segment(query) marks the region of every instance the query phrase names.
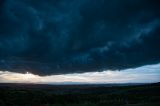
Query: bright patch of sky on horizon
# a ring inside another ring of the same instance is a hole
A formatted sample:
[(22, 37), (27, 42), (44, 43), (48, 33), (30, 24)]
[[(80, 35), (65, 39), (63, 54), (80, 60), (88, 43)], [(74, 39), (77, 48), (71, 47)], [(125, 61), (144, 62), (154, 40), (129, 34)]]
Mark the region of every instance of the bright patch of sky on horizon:
[(57, 75), (43, 76), (35, 75), (31, 73), (27, 72), (24, 74), (20, 73), (16, 73), (7, 71), (0, 71), (0, 83), (34, 83), (53, 84), (72, 84), (91, 83), (113, 83), (148, 83), (159, 82), (160, 80), (160, 62), (159, 64), (153, 65), (148, 65), (137, 68), (123, 70), (121, 71), (115, 71), (107, 70), (100, 72), (93, 72), (79, 73), (69, 74)]

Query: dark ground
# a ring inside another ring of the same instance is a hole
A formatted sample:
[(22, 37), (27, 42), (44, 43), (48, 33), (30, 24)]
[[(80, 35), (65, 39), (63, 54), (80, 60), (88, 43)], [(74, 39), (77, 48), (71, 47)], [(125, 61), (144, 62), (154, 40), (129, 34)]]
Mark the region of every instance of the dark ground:
[(0, 106), (160, 106), (160, 83), (154, 83), (156, 84), (135, 85), (111, 85), (102, 85), (104, 84), (98, 85), (52, 85), (32, 84), (0, 84)]

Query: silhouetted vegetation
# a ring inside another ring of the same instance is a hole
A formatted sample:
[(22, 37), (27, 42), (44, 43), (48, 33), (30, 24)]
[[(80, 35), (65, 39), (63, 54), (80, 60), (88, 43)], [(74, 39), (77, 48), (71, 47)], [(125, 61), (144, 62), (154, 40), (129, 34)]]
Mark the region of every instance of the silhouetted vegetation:
[(20, 87), (21, 86), (0, 86), (0, 106), (160, 106), (160, 85), (159, 83), (157, 84), (144, 85), (134, 86), (106, 86), (100, 85), (102, 86), (95, 85), (97, 86), (81, 85), (74, 85), (76, 86), (71, 85), (55, 86), (51, 86), (43, 87), (43, 85), (39, 86), (40, 85), (24, 85)]

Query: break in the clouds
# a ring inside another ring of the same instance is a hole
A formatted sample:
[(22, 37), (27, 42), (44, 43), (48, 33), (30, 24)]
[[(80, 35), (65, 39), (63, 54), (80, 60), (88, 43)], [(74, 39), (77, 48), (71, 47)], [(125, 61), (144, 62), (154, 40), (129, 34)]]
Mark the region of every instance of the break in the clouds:
[(121, 70), (123, 69), (139, 67), (145, 65), (160, 63), (160, 11), (159, 0), (37, 0), (0, 0), (0, 70), (7, 70), (15, 72), (24, 72), (28, 71), (39, 75), (60, 74), (107, 70)]
[(121, 71), (117, 71), (105, 70), (101, 72), (87, 72), (79, 74), (74, 73), (74, 74), (53, 75), (45, 76), (41, 76), (35, 75), (31, 73), (27, 72), (24, 74), (17, 73), (5, 71), (0, 71), (0, 83), (6, 83), (10, 82), (15, 83), (33, 83), (52, 84), (92, 84), (97, 84), (116, 83), (152, 83), (159, 82), (160, 80), (160, 64), (155, 64), (157, 65), (149, 65), (137, 68), (123, 70)]

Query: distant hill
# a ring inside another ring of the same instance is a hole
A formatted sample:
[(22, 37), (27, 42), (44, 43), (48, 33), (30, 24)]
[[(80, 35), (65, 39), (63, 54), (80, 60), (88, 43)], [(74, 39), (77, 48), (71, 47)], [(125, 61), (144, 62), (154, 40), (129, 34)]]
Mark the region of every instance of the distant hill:
[(58, 85), (36, 84), (25, 84), (5, 83), (1, 83), (0, 86), (0, 106), (160, 106), (160, 83), (146, 84), (87, 84), (81, 85), (83, 84), (77, 85)]
[[(115, 84), (75, 84), (77, 85), (72, 84), (66, 85), (67, 84), (63, 85), (65, 84), (60, 85), (46, 84), (38, 84), (16, 83), (0, 83), (0, 89), (15, 89), (19, 90), (23, 89), (34, 90), (43, 90), (52, 91), (52, 93), (62, 93), (62, 92), (66, 94), (69, 90), (69, 93), (104, 93), (110, 91), (112, 91), (114, 89), (124, 88), (141, 87), (146, 87), (151, 86), (149, 87), (156, 86), (160, 86), (160, 82), (156, 83), (148, 83), (150, 84), (142, 83), (131, 83)], [(100, 90), (97, 90), (98, 89)]]
[(72, 88), (76, 87), (75, 88), (79, 87), (77, 88), (82, 87), (82, 88), (85, 87), (114, 87), (118, 86), (116, 87), (121, 86), (131, 86), (146, 85), (160, 85), (160, 82), (156, 83), (117, 83), (101, 84), (85, 84), (81, 83), (73, 84), (75, 83), (63, 84), (44, 84), (28, 83), (0, 83), (0, 87), (3, 88), (3, 87), (14, 88), (29, 88), (34, 89), (39, 88), (37, 89), (44, 88), (54, 88), (59, 87), (57, 88), (61, 87), (63, 88), (64, 87), (69, 88), (67, 87), (71, 88), (74, 87)]

